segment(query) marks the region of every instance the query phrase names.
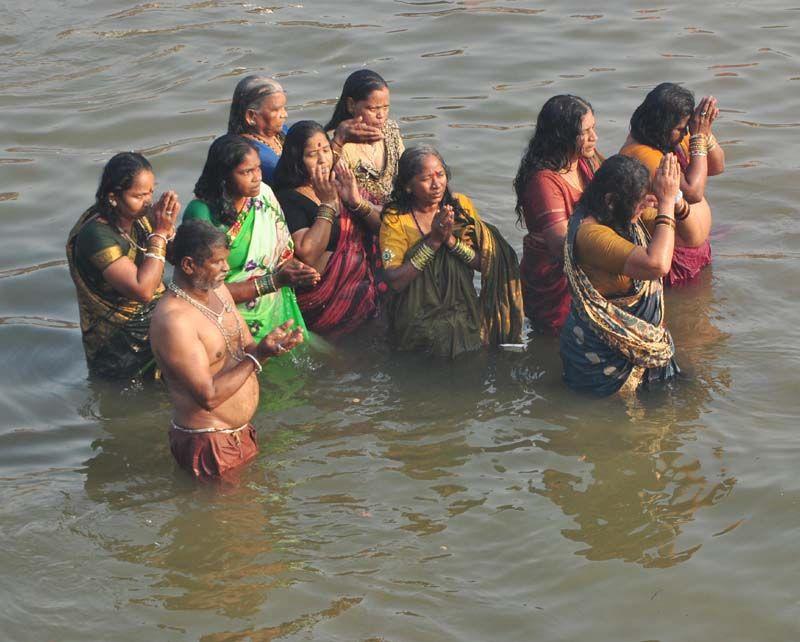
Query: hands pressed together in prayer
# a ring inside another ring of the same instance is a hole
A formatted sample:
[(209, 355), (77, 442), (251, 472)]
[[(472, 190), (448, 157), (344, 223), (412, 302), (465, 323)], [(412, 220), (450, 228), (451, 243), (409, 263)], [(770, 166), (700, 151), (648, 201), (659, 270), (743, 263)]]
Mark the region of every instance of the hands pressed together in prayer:
[(663, 156), (654, 176), (652, 183), (652, 191), (659, 204), (673, 203), (674, 204), (680, 190), (680, 166), (674, 153), (668, 153)]
[(158, 234), (170, 239), (174, 236), (176, 226), (176, 222), (181, 209), (181, 205), (176, 192), (171, 190), (163, 193), (148, 214), (154, 233)]
[(448, 247), (452, 247), (455, 243), (456, 239), (453, 235), (453, 229), (455, 222), (455, 213), (451, 205), (445, 205), (435, 214), (431, 224), (430, 239), (433, 244), (438, 247), (444, 244)]
[(702, 134), (708, 137), (711, 133), (712, 124), (719, 115), (719, 109), (717, 103), (717, 99), (712, 96), (706, 96), (701, 99), (689, 121), (689, 130), (690, 134)]

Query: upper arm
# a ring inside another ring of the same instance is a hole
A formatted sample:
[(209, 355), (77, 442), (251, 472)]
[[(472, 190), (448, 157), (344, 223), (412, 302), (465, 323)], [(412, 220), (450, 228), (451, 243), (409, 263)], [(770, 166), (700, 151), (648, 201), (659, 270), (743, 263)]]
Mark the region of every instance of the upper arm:
[(210, 209), (206, 203), (198, 199), (194, 199), (189, 203), (184, 211), (182, 221), (197, 220), (201, 220), (209, 222), (212, 222), (212, 217)]
[(122, 256), (117, 260), (110, 264), (102, 273), (103, 278), (119, 293), (133, 300), (146, 303), (152, 299), (152, 293), (146, 297), (142, 295), (138, 280), (138, 275), (139, 267), (130, 259), (126, 256)]
[(629, 256), (636, 246), (607, 226), (599, 224), (584, 223), (578, 230), (575, 242), (580, 263), (612, 274), (625, 274), (624, 269)]
[(207, 351), (191, 321), (184, 315), (172, 312), (162, 315), (154, 315), (150, 333), (151, 346), (158, 363), (168, 376), (176, 380), (189, 391), (193, 398), (201, 404), (208, 398), (209, 393), (213, 388), (213, 380)]
[(405, 255), (410, 246), (409, 240), (403, 229), (402, 223), (400, 215), (387, 213), (384, 217), (379, 232), (379, 243), (381, 250), (381, 258), (385, 269), (389, 270), (402, 266)]

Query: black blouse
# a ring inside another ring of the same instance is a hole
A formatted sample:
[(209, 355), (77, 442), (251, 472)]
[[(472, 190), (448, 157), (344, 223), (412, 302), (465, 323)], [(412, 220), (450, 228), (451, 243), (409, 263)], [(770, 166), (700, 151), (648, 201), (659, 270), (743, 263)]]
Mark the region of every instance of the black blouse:
[[(292, 234), (302, 229), (309, 228), (314, 224), (319, 206), (313, 200), (293, 189), (285, 189), (277, 192), (276, 196), (282, 208), (288, 228)], [(326, 251), (333, 252), (336, 248), (340, 234), (340, 224), (337, 216), (334, 220)]]

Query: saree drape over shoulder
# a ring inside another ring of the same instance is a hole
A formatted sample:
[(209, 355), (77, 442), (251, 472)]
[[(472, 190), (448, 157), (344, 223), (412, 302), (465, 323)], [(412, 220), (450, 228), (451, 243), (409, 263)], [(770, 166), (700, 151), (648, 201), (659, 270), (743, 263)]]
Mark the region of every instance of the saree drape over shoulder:
[[(564, 269), (572, 296), (570, 313), (560, 335), (560, 349), (564, 372), (564, 380), (571, 388), (603, 396), (611, 395), (623, 388), (634, 390), (643, 382), (647, 383), (669, 379), (679, 372), (673, 357), (674, 347), (671, 335), (664, 325), (664, 300), (661, 280), (632, 281), (632, 291), (627, 295), (607, 299), (595, 287), (576, 259), (575, 242), (579, 227), (586, 213), (579, 207), (570, 220), (564, 254)], [(635, 245), (646, 246), (650, 235), (640, 221), (633, 225), (633, 241)]]
[[(673, 255), (672, 267), (663, 282), (668, 286), (683, 284), (695, 278), (703, 268), (710, 264), (712, 259), (710, 242), (706, 240), (703, 244), (697, 247), (687, 247), (680, 245), (676, 242)], [(636, 159), (643, 163), (650, 173), (652, 179), (661, 161), (663, 155), (658, 149), (636, 142), (623, 146), (620, 153)], [(687, 135), (679, 144), (675, 146), (674, 151), (681, 167), (681, 171), (685, 174), (689, 164), (689, 136)]]
[[(221, 223), (213, 214), (206, 203), (195, 199), (188, 205), (183, 220), (199, 219), (208, 221), (223, 231), (228, 239), (230, 250), (228, 261), (230, 270), (225, 282), (234, 283), (254, 279), (277, 270), (283, 262), (293, 257), (294, 245), (281, 208), (271, 189), (262, 182), (260, 195), (248, 200), (234, 223), (229, 226)], [(291, 319), (295, 321), (295, 327), (306, 328), (294, 291), (287, 286), (278, 290), (237, 306), (257, 343), (277, 326)]]
[[(477, 350), (486, 345), (495, 346), (500, 343), (516, 343), (522, 340), (523, 309), (517, 255), (496, 228), (481, 221), (468, 197), (456, 195), (463, 213), (456, 216), (456, 237), (481, 252), (481, 293), (477, 295), (473, 282), (473, 269), (442, 246), (434, 258), (418, 276), (403, 291), (389, 293), (387, 309), (390, 339), (397, 350), (423, 352), (436, 356), (454, 358), (462, 353)], [(391, 208), (385, 212), (381, 235), (384, 265), (398, 268), (426, 237), (415, 231), (411, 213), (403, 213)]]
[[(139, 267), (144, 259), (144, 252), (124, 238), (114, 227), (98, 220), (98, 212), (92, 206), (82, 215), (69, 233), (66, 250), (70, 274), (76, 287), (83, 343), (90, 375), (106, 378), (133, 378), (143, 375), (155, 365), (149, 342), (150, 320), (156, 304), (164, 291), (164, 286), (160, 283), (150, 303), (141, 303), (130, 299), (115, 290), (103, 277), (103, 271), (118, 259), (126, 256)], [(144, 218), (135, 221), (129, 237), (142, 248), (146, 246), (147, 237), (152, 231), (149, 221)]]
[[(538, 170), (530, 175), (524, 194), (523, 209), (525, 222), (528, 232), (523, 239), (523, 254), (520, 268), (525, 309), (525, 313), (536, 330), (544, 334), (557, 336), (567, 317), (570, 306), (570, 294), (560, 257), (551, 256), (544, 235), (545, 231), (557, 224), (568, 221), (581, 194), (581, 190), (569, 184), (561, 173), (550, 170)], [(578, 168), (584, 180), (589, 183), (602, 159), (598, 156), (590, 161), (581, 158)]]
[(373, 271), (364, 241), (369, 235), (343, 206), (338, 217), (339, 237), (336, 246), (329, 258), (320, 282), (312, 288), (297, 289), (298, 302), (309, 328), (320, 335), (333, 338), (351, 333), (377, 313), (377, 293)]

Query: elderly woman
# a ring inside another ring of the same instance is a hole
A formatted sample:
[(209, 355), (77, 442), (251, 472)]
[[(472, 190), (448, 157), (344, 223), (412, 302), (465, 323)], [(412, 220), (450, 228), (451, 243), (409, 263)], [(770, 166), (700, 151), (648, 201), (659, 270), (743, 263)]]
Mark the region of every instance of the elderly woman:
[[(517, 257), (497, 229), (481, 221), (470, 199), (464, 195), (452, 193), (449, 186), (450, 173), (441, 155), (434, 147), (422, 146), (406, 150), (400, 159), (391, 200), (384, 211), (380, 234), (380, 244), (388, 282), (393, 291), (388, 305), (390, 337), (396, 349), (418, 351), (451, 358), (487, 345), (521, 341), (523, 314)], [(477, 296), (473, 282), (474, 270), (481, 272), (481, 294)]]
[(379, 227), (380, 219), (375, 211), (365, 205), (352, 172), (342, 163), (336, 164), (335, 175), (331, 146), (324, 129), (315, 121), (298, 121), (287, 132), (283, 154), (276, 169), (274, 182), (277, 195), (293, 238), (297, 257), (318, 271), (322, 278), (317, 286), (298, 290), (298, 301), (309, 328), (322, 336), (335, 337), (351, 333), (377, 313), (377, 296), (373, 271), (365, 243)]
[(70, 274), (77, 290), (83, 343), (90, 375), (108, 378), (132, 378), (145, 374), (154, 364), (149, 342), (150, 319), (156, 303), (165, 290), (162, 281), (167, 245), (174, 234), (175, 221), (180, 209), (177, 193), (166, 191), (153, 207), (155, 177), (150, 163), (140, 154), (127, 152), (115, 155), (104, 167), (94, 204), (83, 213), (69, 234), (66, 249)]
[(296, 327), (306, 328), (292, 287), (313, 285), (320, 279), (316, 270), (293, 259), (294, 245), (281, 208), (271, 189), (261, 181), (260, 157), (252, 143), (241, 136), (225, 135), (212, 142), (202, 173), (195, 186), (195, 199), (187, 206), (183, 221), (198, 219), (208, 221), (226, 234), (230, 250), (228, 260), (230, 271), (226, 278), (229, 290), (257, 343), (273, 328), (292, 319)]
[[(269, 77), (257, 75), (249, 75), (239, 81), (234, 91), (229, 114), (228, 134), (235, 134), (243, 136), (251, 140), (259, 155), (263, 182), (272, 184), (273, 173), (283, 150), (284, 140), (287, 130), (286, 124), (287, 114), (286, 108), (287, 100), (285, 90), (277, 81)], [(336, 124), (334, 135), (341, 145), (352, 141), (370, 142), (380, 137), (380, 130), (363, 122), (347, 119)]]
[(639, 161), (618, 154), (605, 161), (583, 194), (568, 224), (564, 268), (572, 295), (571, 309), (560, 336), (560, 348), (566, 383), (574, 389), (606, 396), (622, 390), (631, 391), (646, 383), (669, 379), (679, 371), (673, 358), (674, 348), (670, 334), (664, 326), (664, 299), (661, 279), (669, 272), (675, 243), (688, 228), (686, 221), (676, 222), (675, 215), (680, 179), (678, 160), (670, 153), (663, 156), (652, 182), (657, 208), (650, 207), (652, 198), (648, 194), (650, 178), (647, 170)]
[(514, 183), (517, 199), (516, 210), (519, 223), (524, 221), (528, 232), (523, 239), (523, 255), (520, 268), (526, 314), (537, 332), (557, 336), (569, 313), (570, 303), (569, 289), (563, 270), (563, 250), (568, 221), (578, 200), (602, 161), (596, 147), (595, 117), (591, 105), (580, 97), (569, 95), (560, 95), (549, 98), (539, 113), (534, 133), (522, 158)]
[(707, 177), (723, 173), (725, 163), (724, 152), (713, 136), (712, 125), (719, 113), (716, 99), (710, 96), (704, 97), (696, 107), (693, 94), (688, 90), (674, 83), (662, 83), (652, 90), (630, 118), (630, 134), (620, 152), (641, 161), (653, 176), (664, 154), (672, 152), (676, 155), (681, 169), (681, 194), (676, 213), (677, 220), (684, 222), (684, 234), (677, 240), (671, 270), (664, 282), (668, 285), (684, 283), (694, 278), (700, 270), (711, 262), (711, 249), (708, 240), (712, 222), (711, 211), (705, 197)]
[[(334, 132), (332, 143), (334, 154), (338, 154), (354, 172), (363, 196), (370, 202), (382, 207), (387, 201), (391, 193), (399, 159), (404, 150), (404, 146), (397, 123), (389, 119), (390, 93), (386, 81), (374, 71), (363, 69), (351, 74), (346, 80), (332, 117), (324, 129), (329, 132)], [(377, 129), (379, 137), (361, 142), (347, 142), (339, 130), (342, 123), (350, 120)]]

